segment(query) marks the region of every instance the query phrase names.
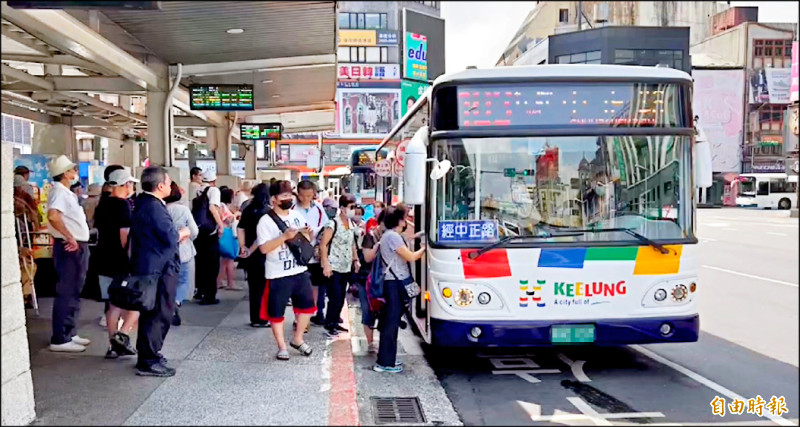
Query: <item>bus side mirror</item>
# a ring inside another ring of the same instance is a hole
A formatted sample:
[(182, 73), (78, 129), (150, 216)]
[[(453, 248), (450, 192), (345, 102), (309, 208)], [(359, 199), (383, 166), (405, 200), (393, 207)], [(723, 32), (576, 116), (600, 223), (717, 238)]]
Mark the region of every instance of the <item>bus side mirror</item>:
[(707, 188), (713, 185), (712, 157), (711, 152), (710, 145), (705, 136), (704, 132), (698, 128), (698, 134), (693, 147), (694, 167), (694, 179), (696, 188)]
[(423, 125), (414, 135), (407, 145), (405, 155), (405, 161), (403, 175), (403, 202), (412, 205), (419, 205), (425, 203), (425, 193), (427, 182), (425, 175), (427, 159), (428, 131), (428, 127)]

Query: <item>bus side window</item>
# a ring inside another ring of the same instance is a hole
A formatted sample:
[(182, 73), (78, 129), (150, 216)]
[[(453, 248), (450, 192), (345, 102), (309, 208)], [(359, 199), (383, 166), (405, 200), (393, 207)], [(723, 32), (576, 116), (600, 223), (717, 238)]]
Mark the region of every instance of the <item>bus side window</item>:
[(783, 180), (778, 180), (772, 179), (774, 180), (770, 180), (770, 193), (781, 193), (785, 192), (785, 181)]
[(797, 191), (797, 187), (798, 183), (796, 182), (789, 182), (787, 181), (785, 185), (786, 185), (785, 190), (788, 193), (796, 193)]
[(769, 181), (760, 181), (758, 182), (757, 191), (756, 195), (769, 195)]

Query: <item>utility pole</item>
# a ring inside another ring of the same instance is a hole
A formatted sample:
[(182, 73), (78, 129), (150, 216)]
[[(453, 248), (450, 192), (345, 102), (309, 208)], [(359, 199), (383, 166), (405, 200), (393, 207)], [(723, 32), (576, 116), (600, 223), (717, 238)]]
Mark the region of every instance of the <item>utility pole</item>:
[(578, 31), (581, 31), (582, 27), (582, 1), (577, 1), (578, 7), (577, 15), (578, 20), (577, 23), (577, 27)]

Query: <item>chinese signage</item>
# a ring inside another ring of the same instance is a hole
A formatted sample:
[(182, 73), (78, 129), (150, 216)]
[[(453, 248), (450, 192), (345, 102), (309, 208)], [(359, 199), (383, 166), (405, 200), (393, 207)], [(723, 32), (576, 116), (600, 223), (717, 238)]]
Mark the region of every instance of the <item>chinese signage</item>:
[(791, 72), (790, 95), (790, 102), (798, 102), (798, 92), (800, 88), (800, 83), (798, 80), (799, 73), (798, 71), (799, 67), (798, 60), (798, 43), (796, 40), (792, 45), (792, 55)]
[(407, 32), (405, 37), (404, 68), (404, 77), (410, 79), (427, 81), (427, 37), (421, 34), (411, 33)]
[(498, 224), (496, 220), (477, 220), (473, 221), (439, 221), (438, 226), (438, 243), (459, 242), (490, 242), (498, 240)]
[(786, 168), (784, 159), (779, 159), (775, 160), (753, 160), (752, 167), (752, 173), (782, 173), (786, 171)]
[(750, 103), (788, 104), (790, 99), (791, 68), (768, 68), (754, 71), (750, 78)]
[(391, 170), (392, 166), (391, 162), (387, 159), (382, 159), (374, 164), (372, 167), (373, 171), (379, 176), (386, 177), (391, 175)]
[(339, 30), (339, 46), (377, 46), (377, 35), (375, 30)]
[(377, 65), (340, 63), (338, 66), (338, 79), (371, 80), (385, 80), (392, 79), (396, 80), (400, 78), (399, 64), (389, 64)]
[(392, 30), (379, 29), (377, 32), (377, 46), (396, 46), (398, 43), (398, 35), (396, 31)]
[(407, 80), (402, 80), (401, 85), (402, 111), (402, 115), (405, 115), (411, 108), (417, 100), (419, 100), (426, 90), (430, 85), (424, 83)]

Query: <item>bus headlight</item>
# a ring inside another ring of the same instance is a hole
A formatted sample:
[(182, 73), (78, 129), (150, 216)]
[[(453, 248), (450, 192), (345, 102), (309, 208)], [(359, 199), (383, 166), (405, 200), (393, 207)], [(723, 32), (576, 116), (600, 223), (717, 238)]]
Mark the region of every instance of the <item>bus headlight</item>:
[(488, 292), (483, 292), (478, 295), (478, 302), (483, 305), (484, 305), (488, 304), (491, 300), (491, 296)]
[(654, 294), (654, 299), (659, 302), (664, 301), (667, 297), (667, 291), (663, 289), (658, 289)]
[(672, 293), (672, 299), (677, 302), (681, 302), (687, 298), (688, 294), (688, 290), (686, 286), (681, 283), (673, 288)]
[(460, 288), (454, 297), (456, 304), (463, 307), (470, 305), (473, 301), (474, 297), (473, 291), (468, 288)]

